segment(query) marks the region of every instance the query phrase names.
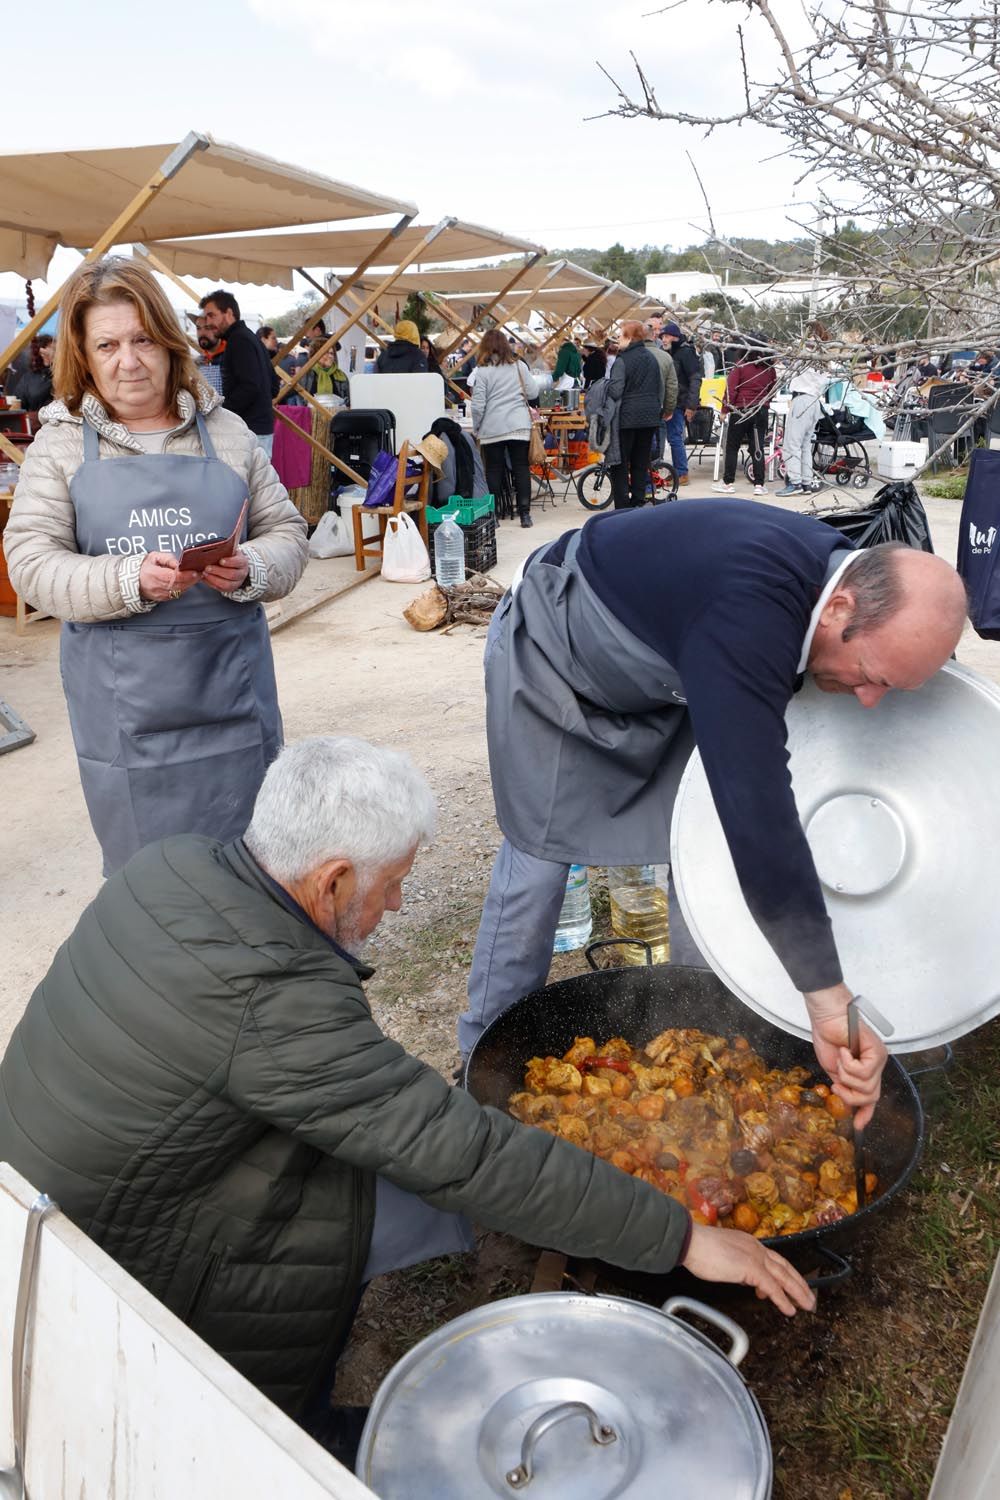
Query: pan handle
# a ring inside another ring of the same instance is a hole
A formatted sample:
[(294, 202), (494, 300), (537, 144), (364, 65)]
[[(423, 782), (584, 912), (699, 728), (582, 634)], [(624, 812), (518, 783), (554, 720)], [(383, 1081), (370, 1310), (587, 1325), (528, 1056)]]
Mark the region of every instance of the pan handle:
[(618, 1434), (610, 1424), (604, 1423), (591, 1406), (581, 1401), (563, 1401), (540, 1415), (531, 1425), (524, 1434), (518, 1466), (506, 1473), (505, 1480), (512, 1490), (522, 1490), (531, 1484), (535, 1474), (534, 1461), (536, 1448), (540, 1440), (548, 1431), (565, 1420), (579, 1416), (585, 1417), (589, 1425), (591, 1438), (596, 1445), (605, 1446), (617, 1441)]
[(613, 938), (609, 939), (599, 940), (588, 945), (585, 950), (585, 958), (591, 970), (599, 970), (592, 956), (597, 950), (612, 946), (620, 946), (624, 944), (629, 944), (642, 947), (645, 952), (645, 960), (646, 966), (653, 966), (652, 946), (643, 940), (624, 938)]
[(807, 1285), (814, 1290), (827, 1290), (844, 1282), (853, 1275), (853, 1267), (847, 1259), (825, 1246), (816, 1246), (815, 1253), (818, 1258), (833, 1268), (828, 1274), (819, 1274), (806, 1278)]
[(944, 1043), (939, 1049), (932, 1049), (938, 1051), (942, 1054), (937, 1060), (922, 1066), (907, 1069), (902, 1059), (898, 1058), (908, 1075), (912, 1079), (948, 1069), (953, 1062), (954, 1054), (951, 1043)]
[(667, 1300), (660, 1309), (663, 1314), (679, 1322), (678, 1313), (682, 1311), (690, 1312), (727, 1336), (730, 1342), (729, 1349), (721, 1352), (737, 1368), (749, 1351), (749, 1338), (740, 1325), (718, 1310), (698, 1300), (682, 1296), (675, 1296)]

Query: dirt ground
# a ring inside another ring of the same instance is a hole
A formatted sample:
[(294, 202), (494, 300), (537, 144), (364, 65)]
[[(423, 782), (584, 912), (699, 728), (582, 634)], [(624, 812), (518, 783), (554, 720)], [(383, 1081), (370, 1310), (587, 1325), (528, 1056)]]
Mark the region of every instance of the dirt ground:
[[(440, 834), (432, 847), (422, 852), (407, 885), (405, 911), (387, 918), (366, 954), (378, 969), (369, 991), (376, 1019), (393, 1036), (446, 1074), (458, 1063), (454, 1034), (484, 889), (497, 842), (487, 767), (481, 661), (485, 631), (459, 627), (449, 636), (416, 634), (400, 613), (418, 589), (373, 579), (273, 636), (279, 691), (288, 740), (319, 732), (348, 733), (407, 749), (428, 775), (440, 802)], [(793, 1335), (767, 1309), (740, 1308), (756, 1345), (746, 1374), (766, 1406), (778, 1462), (777, 1500), (856, 1500), (919, 1495), (944, 1431), (997, 1241), (995, 1132), (951, 1142), (965, 1110), (962, 1086), (947, 1087), (942, 1129), (970, 1191), (958, 1237), (945, 1224), (939, 1287), (961, 1293), (947, 1308), (926, 1281), (928, 1264), (905, 1253), (865, 1252), (853, 1284), (826, 1304), (838, 1317), (814, 1321)], [(0, 1049), (59, 945), (101, 883), (99, 856), (81, 794), (58, 669), (58, 625), (46, 621), (17, 638), (12, 621), (0, 620), (0, 694), (38, 735), (34, 744), (1, 758), (4, 964), (0, 976)], [(367, 1400), (394, 1360), (428, 1330), (466, 1307), (527, 1288), (536, 1253), (500, 1236), (488, 1235), (477, 1260), (440, 1262), (381, 1280), (365, 1298), (337, 1387), (340, 1400)], [(586, 519), (574, 500), (536, 513), (533, 530), (502, 523), (496, 577), (505, 583), (531, 549)], [(910, 1382), (879, 1371), (880, 1389), (873, 1395), (868, 1365), (873, 1312), (881, 1333), (919, 1365), (929, 1340), (939, 1364), (924, 1376), (926, 1401)], [(936, 550), (954, 559), (960, 503), (928, 500)], [(1000, 682), (1000, 643), (984, 643), (968, 633), (958, 659)], [(871, 1428), (874, 1408), (894, 1413), (898, 1400), (922, 1435)], [(935, 1171), (920, 1191), (937, 1207), (962, 1185)], [(552, 977), (582, 968), (578, 953), (558, 959)], [(686, 495), (710, 494), (707, 464)], [(897, 1232), (915, 1212), (912, 1200), (893, 1211)], [(996, 1035), (982, 1032), (972, 1060), (988, 1045), (1000, 1056)], [(963, 1078), (970, 1099), (982, 1083), (974, 1066)]]

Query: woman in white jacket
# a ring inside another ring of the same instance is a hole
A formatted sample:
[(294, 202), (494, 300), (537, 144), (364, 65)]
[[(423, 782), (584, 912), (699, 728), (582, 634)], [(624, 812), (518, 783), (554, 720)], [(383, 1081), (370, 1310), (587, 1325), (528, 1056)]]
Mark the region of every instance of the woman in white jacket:
[(523, 361), (516, 359), (504, 334), (495, 328), (485, 335), (479, 347), (475, 382), (472, 391), (472, 411), (473, 431), (480, 443), (487, 483), (495, 497), (504, 489), (508, 464), (512, 473), (517, 510), (522, 527), (530, 527), (531, 478), (528, 454), (532, 420), (529, 404), (538, 394), (538, 383)]
[[(145, 844), (173, 834), (199, 833), (224, 841), (242, 835), (267, 766), (280, 748), (282, 735), (269, 637), (261, 601), (280, 597), (294, 588), (306, 562), (306, 528), (250, 429), (199, 379), (173, 310), (152, 275), (136, 261), (114, 259), (82, 265), (69, 280), (63, 294), (55, 364), (56, 401), (42, 410), (42, 426), (23, 463), (4, 540), (11, 582), (27, 601), (60, 619), (62, 676), (88, 811), (110, 875)], [(218, 540), (210, 558), (189, 550)]]

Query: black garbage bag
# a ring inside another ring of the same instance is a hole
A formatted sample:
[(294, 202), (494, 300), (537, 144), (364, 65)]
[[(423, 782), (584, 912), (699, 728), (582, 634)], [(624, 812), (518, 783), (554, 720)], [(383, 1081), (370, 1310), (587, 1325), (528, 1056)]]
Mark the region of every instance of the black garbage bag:
[(900, 541), (913, 548), (933, 552), (927, 516), (915, 487), (911, 481), (894, 481), (879, 489), (866, 507), (850, 510), (837, 507), (823, 510), (810, 510), (803, 512), (832, 526), (860, 548), (868, 548), (890, 541)]
[(960, 521), (957, 568), (966, 586), (969, 598), (969, 617), (980, 638), (992, 640), (1000, 639), (1000, 486), (1000, 452), (976, 448), (972, 454)]

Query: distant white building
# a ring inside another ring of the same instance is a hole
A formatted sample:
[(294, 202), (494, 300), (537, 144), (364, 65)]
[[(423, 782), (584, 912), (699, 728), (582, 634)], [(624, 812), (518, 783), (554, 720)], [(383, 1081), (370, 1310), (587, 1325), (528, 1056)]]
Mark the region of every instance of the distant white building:
[[(814, 288), (813, 277), (794, 277), (771, 283), (739, 283), (723, 280), (713, 273), (697, 271), (651, 273), (646, 278), (646, 297), (663, 302), (665, 307), (684, 306), (695, 296), (705, 293), (721, 293), (743, 304), (758, 307), (808, 300)], [(846, 286), (842, 278), (820, 276), (815, 283), (818, 305), (822, 306), (836, 298)]]

